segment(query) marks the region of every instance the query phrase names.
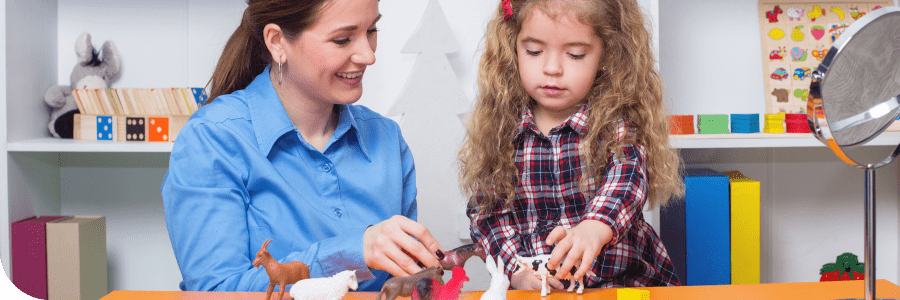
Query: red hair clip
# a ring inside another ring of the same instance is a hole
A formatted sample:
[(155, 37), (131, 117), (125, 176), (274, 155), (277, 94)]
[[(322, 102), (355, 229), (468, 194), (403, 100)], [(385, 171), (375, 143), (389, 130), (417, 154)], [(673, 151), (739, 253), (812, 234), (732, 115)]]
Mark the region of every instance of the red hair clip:
[(504, 18), (505, 21), (509, 20), (509, 18), (513, 16), (513, 13), (511, 5), (510, 0), (502, 0), (503, 4)]

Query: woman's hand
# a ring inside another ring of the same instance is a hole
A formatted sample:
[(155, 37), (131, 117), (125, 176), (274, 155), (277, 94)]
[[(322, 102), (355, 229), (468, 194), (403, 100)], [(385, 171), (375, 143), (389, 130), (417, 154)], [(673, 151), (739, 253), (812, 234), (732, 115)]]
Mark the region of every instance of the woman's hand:
[(405, 217), (398, 215), (369, 227), (365, 230), (363, 238), (363, 253), (365, 262), (370, 269), (378, 269), (383, 270), (395, 276), (407, 276), (421, 271), (423, 267), (417, 262), (422, 262), (424, 266), (433, 267), (440, 267), (439, 256), (443, 256), (442, 249), (436, 240), (424, 226)]
[[(527, 271), (522, 272), (511, 276), (510, 285), (513, 289), (520, 290), (541, 290), (542, 288), (541, 284), (542, 284), (540, 277), (531, 272)], [(563, 289), (564, 285), (560, 281), (559, 279), (548, 277), (547, 281), (551, 289)]]
[[(566, 230), (561, 226), (557, 226), (548, 236), (546, 240), (547, 245), (557, 244), (554, 249), (548, 262), (548, 268), (552, 268), (559, 265), (560, 261), (564, 259), (563, 264), (559, 267), (556, 278), (566, 278), (570, 275), (580, 278), (589, 271), (594, 260), (600, 253), (604, 245), (608, 243), (612, 238), (613, 232), (609, 226), (602, 222), (595, 220), (584, 220), (573, 228)], [(578, 261), (580, 263), (574, 275), (569, 273)]]

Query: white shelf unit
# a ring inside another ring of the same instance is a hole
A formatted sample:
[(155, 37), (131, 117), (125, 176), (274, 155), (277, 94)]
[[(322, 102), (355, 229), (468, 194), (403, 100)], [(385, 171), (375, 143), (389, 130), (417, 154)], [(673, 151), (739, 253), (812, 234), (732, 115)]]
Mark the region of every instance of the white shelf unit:
[[(103, 11), (86, 16), (99, 22), (122, 23), (104, 8), (122, 12), (129, 2), (148, 10), (172, 11), (160, 18), (191, 19), (191, 26), (157, 29), (144, 23), (116, 30), (129, 32), (115, 40), (124, 56), (124, 76), (115, 87), (179, 86), (196, 82), (204, 77), (189, 70), (206, 69), (215, 52), (199, 46), (208, 43), (214, 48), (233, 30), (234, 2), (224, 6), (220, 0), (5, 0), (2, 9), (5, 44), (0, 50), (4, 55), (0, 107), (0, 147), (6, 159), (0, 160), (0, 204), (0, 255), (5, 273), (10, 274), (9, 223), (33, 215), (78, 214), (99, 214), (107, 216), (110, 289), (153, 290), (176, 290), (180, 278), (166, 233), (159, 186), (168, 164), (172, 143), (126, 143), (67, 141), (50, 138), (47, 131), (48, 113), (41, 97), (49, 86), (67, 83), (73, 39), (71, 32), (81, 32), (84, 28), (60, 28), (60, 22), (70, 23), (75, 5)], [(840, 162), (830, 151), (809, 135), (730, 134), (713, 136), (696, 135), (671, 137), (688, 167), (710, 167), (720, 171), (738, 170), (762, 183), (763, 282), (817, 281), (819, 268), (845, 251), (862, 256), (862, 172)], [(756, 0), (725, 1), (701, 0), (687, 5), (677, 1), (648, 0), (659, 16), (660, 62), (674, 114), (762, 113), (757, 11)], [(382, 2), (383, 28), (379, 46), (379, 62), (372, 71), (388, 88), (368, 84), (362, 103), (382, 113), (397, 95), (415, 57), (397, 54), (421, 16), (426, 1), (408, 0), (402, 3)], [(896, 283), (898, 275), (898, 175), (896, 163), (878, 170), (878, 276)], [(496, 1), (440, 1), (453, 24), (467, 24), (473, 28), (464, 34), (462, 41), (477, 44), (486, 16)], [(159, 55), (176, 61), (161, 63), (134, 54), (141, 38), (166, 41), (158, 31), (165, 31), (172, 44), (154, 47), (170, 51)], [(900, 138), (900, 133), (890, 132), (859, 148), (863, 157), (876, 158), (891, 150)], [(474, 86), (474, 66), (478, 59), (467, 60), (475, 47), (463, 45), (467, 52), (451, 60), (459, 72), (467, 72), (463, 86)], [(165, 66), (186, 65), (171, 75), (155, 70), (150, 77), (135, 71), (156, 64)], [(206, 19), (192, 19), (198, 10), (215, 11), (225, 6), (233, 11), (208, 13)], [(733, 70), (732, 76), (705, 76), (709, 70)], [(216, 31), (220, 36), (196, 42), (189, 38)], [(93, 40), (96, 47), (106, 39), (98, 33)], [(475, 14), (472, 21), (453, 19)], [(375, 103), (365, 97), (384, 98)], [(713, 42), (724, 35), (727, 42)], [(96, 30), (97, 24), (82, 24)], [(733, 60), (734, 55), (751, 59)], [(696, 13), (702, 7), (707, 13)]]

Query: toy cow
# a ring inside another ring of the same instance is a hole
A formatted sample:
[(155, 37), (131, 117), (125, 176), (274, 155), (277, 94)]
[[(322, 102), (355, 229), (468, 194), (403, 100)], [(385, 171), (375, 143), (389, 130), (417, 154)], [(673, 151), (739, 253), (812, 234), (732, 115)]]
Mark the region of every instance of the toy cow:
[[(551, 270), (546, 266), (551, 256), (549, 255), (539, 255), (532, 257), (522, 257), (518, 255), (516, 257), (516, 267), (513, 273), (515, 275), (527, 270), (541, 277), (542, 284), (541, 295), (543, 297), (550, 293), (550, 289), (547, 280), (547, 276), (557, 277), (557, 270)], [(583, 282), (583, 278), (576, 278), (571, 280), (567, 291), (572, 292), (577, 282), (578, 285), (577, 293), (582, 295), (584, 286)], [(570, 273), (573, 274), (578, 270), (574, 265)], [(589, 271), (585, 275), (597, 276), (593, 272)]]

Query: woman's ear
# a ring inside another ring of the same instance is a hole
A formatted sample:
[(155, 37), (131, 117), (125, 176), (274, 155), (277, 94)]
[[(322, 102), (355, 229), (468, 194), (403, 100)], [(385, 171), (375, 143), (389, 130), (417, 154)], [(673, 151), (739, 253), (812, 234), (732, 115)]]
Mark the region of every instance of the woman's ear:
[(285, 59), (286, 53), (284, 48), (287, 41), (280, 27), (274, 23), (270, 23), (265, 26), (263, 30), (263, 38), (266, 46), (272, 56), (272, 61), (277, 64), (279, 63), (283, 63)]

